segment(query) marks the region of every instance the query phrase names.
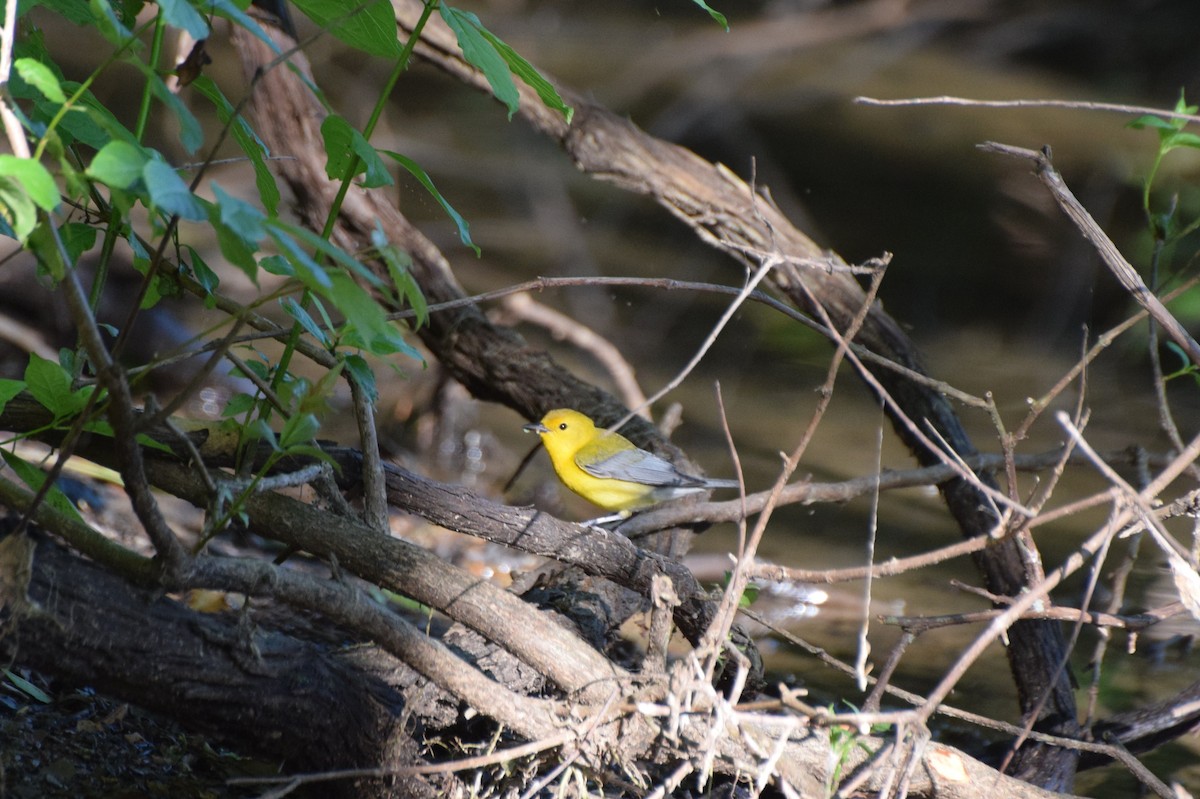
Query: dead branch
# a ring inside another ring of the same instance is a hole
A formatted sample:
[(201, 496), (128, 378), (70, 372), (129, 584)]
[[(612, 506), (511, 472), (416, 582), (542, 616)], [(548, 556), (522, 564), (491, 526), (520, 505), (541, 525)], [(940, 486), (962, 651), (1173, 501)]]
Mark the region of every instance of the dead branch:
[[(786, 262), (768, 276), (775, 289), (815, 315), (827, 314), (837, 328), (845, 331), (863, 304), (864, 293), (851, 276), (836, 267), (845, 265), (835, 254), (822, 251), (771, 203), (766, 192), (759, 194), (725, 168), (710, 164), (689, 151), (645, 134), (627, 119), (615, 115), (583, 96), (559, 87), (560, 94), (576, 111), (570, 126), (521, 85), (521, 114), (542, 132), (561, 144), (580, 169), (630, 191), (652, 197), (704, 240), (743, 264), (747, 252), (780, 253)], [(1057, 623), (1032, 620), (1018, 622), (1010, 632), (1009, 657), (1023, 710), (1032, 712), (1048, 692), (1051, 700), (1043, 715), (1042, 726), (1069, 734), (1076, 730), (1074, 695), (1065, 674), (1057, 677), (1067, 646)], [(924, 466), (945, 461), (946, 454), (923, 443), (918, 431), (932, 428), (960, 456), (968, 457), (976, 453), (946, 397), (883, 369), (873, 373), (900, 411), (890, 414), (897, 433)], [(1034, 543), (1022, 532), (980, 554), (978, 560), (990, 589), (1013, 597), (1043, 577)], [(954, 479), (939, 486), (951, 512), (968, 538), (990, 532), (998, 522), (985, 493), (996, 488), (994, 479), (986, 472), (976, 480)], [(898, 325), (878, 307), (873, 307), (856, 339), (873, 351), (916, 371), (925, 372), (914, 348)], [(424, 31), (417, 53), (470, 86), (489, 91), (484, 77), (462, 60), (452, 33), (434, 20)], [(1069, 753), (1042, 751), (1022, 754), (1030, 759), (1017, 765), (1017, 772), (1053, 786), (1069, 787), (1075, 759)], [(417, 0), (392, 0), (398, 22), (403, 30), (410, 31), (422, 8)]]

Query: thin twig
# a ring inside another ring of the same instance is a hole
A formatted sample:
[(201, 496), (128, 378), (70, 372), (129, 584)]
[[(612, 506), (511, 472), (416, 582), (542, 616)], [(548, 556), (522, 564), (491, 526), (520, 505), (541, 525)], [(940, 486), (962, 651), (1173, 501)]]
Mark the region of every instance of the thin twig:
[(896, 99), (881, 99), (859, 96), (852, 102), (862, 105), (884, 107), (904, 107), (930, 105), (944, 105), (985, 108), (1009, 108), (1018, 109), (1041, 108), (1057, 108), (1075, 110), (1111, 112), (1127, 115), (1138, 114), (1200, 122), (1200, 116), (1167, 110), (1160, 108), (1098, 102), (1054, 100), (982, 100), (949, 96)]
[[(623, 402), (629, 408), (645, 407), (649, 403), (636, 378), (633, 368), (618, 349), (607, 339), (568, 316), (532, 299), (528, 293), (517, 293), (505, 297), (500, 304), (504, 312), (514, 318), (542, 326), (556, 339), (562, 339), (591, 354), (601, 363), (612, 379)], [(643, 412), (644, 418), (650, 419), (648, 412)]]
[(983, 150), (1017, 157), (1032, 161), (1037, 175), (1062, 209), (1096, 250), (1105, 264), (1134, 300), (1144, 307), (1171, 339), (1187, 353), (1193, 363), (1200, 363), (1200, 345), (1145, 284), (1141, 277), (1120, 252), (1114, 243), (1075, 197), (1060, 175), (1053, 167), (1048, 148), (1040, 152), (993, 142), (986, 142), (979, 147)]

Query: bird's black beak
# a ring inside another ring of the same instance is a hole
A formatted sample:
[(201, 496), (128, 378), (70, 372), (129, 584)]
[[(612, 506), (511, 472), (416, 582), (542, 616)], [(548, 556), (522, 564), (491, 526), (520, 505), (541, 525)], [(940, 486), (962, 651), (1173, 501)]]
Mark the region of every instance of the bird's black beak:
[(531, 423), (523, 426), (523, 430), (528, 433), (545, 433), (550, 431), (542, 423)]

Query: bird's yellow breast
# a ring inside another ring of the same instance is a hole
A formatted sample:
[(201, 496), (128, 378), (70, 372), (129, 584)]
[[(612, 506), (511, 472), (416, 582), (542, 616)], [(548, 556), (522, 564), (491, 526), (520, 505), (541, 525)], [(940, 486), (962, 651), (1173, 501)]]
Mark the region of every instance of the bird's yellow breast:
[(613, 478), (602, 478), (593, 476), (579, 466), (575, 460), (571, 460), (566, 468), (560, 468), (558, 462), (552, 459), (557, 473), (564, 484), (573, 491), (599, 507), (611, 511), (629, 511), (638, 510), (656, 504), (656, 487)]

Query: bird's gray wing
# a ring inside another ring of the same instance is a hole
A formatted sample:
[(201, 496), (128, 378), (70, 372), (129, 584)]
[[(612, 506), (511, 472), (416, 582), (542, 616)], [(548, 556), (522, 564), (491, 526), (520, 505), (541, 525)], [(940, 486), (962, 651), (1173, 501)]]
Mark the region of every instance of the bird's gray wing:
[(591, 463), (581, 462), (584, 458), (577, 458), (577, 464), (587, 472), (595, 477), (617, 479), (654, 486), (680, 486), (703, 485), (703, 480), (682, 473), (670, 462), (651, 453), (638, 449), (619, 451), (601, 460)]

